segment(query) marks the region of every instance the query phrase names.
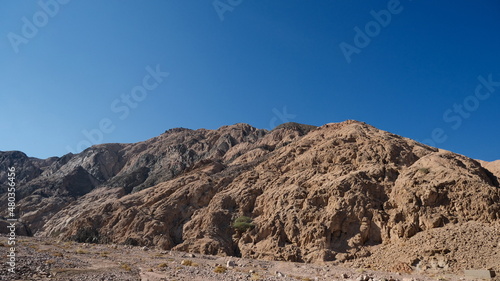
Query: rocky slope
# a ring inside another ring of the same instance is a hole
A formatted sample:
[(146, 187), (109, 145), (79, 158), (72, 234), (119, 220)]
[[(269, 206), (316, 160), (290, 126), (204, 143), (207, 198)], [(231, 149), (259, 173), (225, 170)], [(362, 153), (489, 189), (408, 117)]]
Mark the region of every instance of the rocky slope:
[(491, 162), (484, 161), (478, 160), (478, 161), (481, 165), (495, 176), (495, 177), (500, 178), (500, 160), (498, 160)]
[[(27, 158), (23, 153), (11, 152), (0, 154), (2, 167), (16, 165), (25, 173), (19, 176), (19, 204), (22, 218), (31, 232), (41, 236), (52, 236), (87, 241), (159, 246), (163, 248), (208, 254), (231, 255), (251, 258), (306, 262), (329, 261), (348, 262), (361, 261), (370, 266), (388, 269), (398, 265), (412, 269), (447, 269), (456, 270), (460, 267), (489, 266), (499, 270), (500, 247), (499, 234), (494, 232), (500, 221), (500, 193), (497, 164), (481, 162), (460, 155), (427, 146), (356, 121), (347, 121), (316, 127), (287, 123), (271, 131), (260, 130), (244, 124), (223, 127), (217, 130), (202, 130), (174, 129), (147, 141), (135, 144), (110, 144), (95, 146), (79, 154), (44, 160)], [(451, 245), (466, 245), (468, 236), (487, 228), (487, 236), (495, 247), (475, 247), (487, 252), (483, 261), (466, 260), (468, 256), (462, 255), (463, 248)], [(384, 248), (388, 253), (400, 251), (408, 254), (376, 264), (369, 257), (383, 256)], [(437, 263), (433, 258), (426, 258), (419, 248), (442, 255), (446, 262)], [(247, 216), (252, 220), (242, 227), (234, 227), (235, 218)], [(463, 233), (454, 236), (457, 241), (450, 240), (451, 233)], [(434, 234), (427, 240), (420, 238), (428, 234)], [(412, 245), (412, 250), (406, 249), (406, 245)], [(437, 250), (438, 239), (442, 245)]]
[[(206, 161), (213, 161), (222, 163), (222, 157), (231, 147), (242, 143), (242, 151), (266, 134), (266, 130), (259, 130), (245, 124), (239, 124), (232, 126), (225, 126), (216, 131), (202, 130), (195, 131), (181, 128), (171, 129), (160, 136), (147, 141), (134, 144), (106, 144), (94, 146), (77, 155), (69, 154), (59, 158), (55, 157), (44, 160), (27, 157), (23, 152), (0, 152), (0, 180), (6, 183), (7, 167), (14, 166), (18, 172), (16, 179), (18, 189), (17, 199), (21, 218), (33, 233), (38, 232), (49, 218), (70, 203), (99, 186), (116, 187), (122, 188), (125, 194), (146, 188), (175, 177), (194, 165)], [(0, 200), (1, 204), (6, 202), (6, 186), (2, 186)]]

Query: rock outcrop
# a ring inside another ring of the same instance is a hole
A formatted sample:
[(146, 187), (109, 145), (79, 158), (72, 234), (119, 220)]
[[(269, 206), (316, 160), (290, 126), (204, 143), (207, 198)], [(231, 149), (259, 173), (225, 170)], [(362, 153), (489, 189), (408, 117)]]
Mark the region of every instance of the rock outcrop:
[[(44, 160), (30, 159), (18, 154), (16, 162), (2, 153), (2, 165), (17, 165), (27, 169), (19, 184), (21, 217), (33, 233), (42, 236), (54, 236), (67, 239), (88, 238), (90, 242), (108, 242), (150, 246), (207, 254), (230, 255), (253, 258), (305, 262), (366, 260), (383, 245), (391, 245), (397, 249), (403, 242), (450, 227), (469, 225), (471, 221), (491, 228), (500, 223), (500, 192), (497, 165), (473, 160), (464, 156), (427, 146), (356, 121), (347, 121), (316, 127), (293, 123), (280, 126), (271, 131), (257, 129), (245, 124), (221, 127), (217, 130), (172, 129), (155, 138), (137, 144), (109, 144), (94, 146), (79, 154)], [(248, 228), (239, 228), (233, 225), (235, 219), (243, 216), (251, 218)], [(445, 254), (460, 257), (454, 247)]]

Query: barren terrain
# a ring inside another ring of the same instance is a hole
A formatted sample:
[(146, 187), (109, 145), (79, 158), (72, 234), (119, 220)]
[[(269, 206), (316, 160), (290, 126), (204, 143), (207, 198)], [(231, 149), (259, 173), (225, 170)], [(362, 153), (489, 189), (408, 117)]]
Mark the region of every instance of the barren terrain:
[[(173, 251), (165, 251), (160, 249), (135, 246), (91, 244), (58, 241), (48, 238), (18, 237), (16, 274), (9, 273), (3, 265), (0, 271), (0, 280), (49, 280), (74, 281), (87, 280), (92, 281), (109, 280), (123, 281), (132, 280), (150, 281), (171, 280), (212, 280), (216, 281), (231, 280), (281, 280), (285, 281), (310, 280), (404, 280), (471, 280), (475, 279), (459, 274), (440, 273), (432, 274), (420, 274), (416, 272), (409, 274), (403, 270), (390, 272), (374, 271), (370, 268), (361, 266), (347, 267), (339, 265), (334, 262), (327, 262), (319, 264), (309, 264), (288, 262), (266, 261), (241, 258), (212, 256)], [(4, 248), (7, 243), (6, 237), (0, 237), (0, 251)]]

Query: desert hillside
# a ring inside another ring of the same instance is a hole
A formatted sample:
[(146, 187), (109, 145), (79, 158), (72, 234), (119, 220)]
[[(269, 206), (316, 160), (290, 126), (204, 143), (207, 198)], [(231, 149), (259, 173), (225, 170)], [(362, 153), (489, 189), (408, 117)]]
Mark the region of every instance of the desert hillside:
[[(500, 213), (499, 162), (477, 161), (458, 154), (433, 148), (357, 121), (346, 121), (317, 127), (291, 123), (284, 124), (271, 131), (259, 129), (243, 124), (222, 127), (217, 130), (172, 129), (155, 138), (135, 144), (106, 144), (94, 146), (79, 154), (41, 160), (28, 157), (20, 152), (0, 152), (0, 181), (6, 180), (6, 167), (15, 166), (18, 171), (18, 204), (25, 234), (75, 240), (82, 242), (129, 244), (196, 253), (268, 260), (303, 262), (318, 262), (331, 261), (385, 270), (454, 271), (470, 268), (490, 268), (500, 271)], [(6, 190), (2, 187), (0, 201), (6, 203)]]

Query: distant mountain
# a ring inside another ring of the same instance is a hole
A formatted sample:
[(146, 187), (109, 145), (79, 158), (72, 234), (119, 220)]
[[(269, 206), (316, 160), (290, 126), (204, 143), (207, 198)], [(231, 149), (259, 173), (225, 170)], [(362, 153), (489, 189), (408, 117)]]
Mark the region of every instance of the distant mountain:
[[(231, 255), (254, 258), (304, 262), (369, 260), (369, 256), (388, 244), (403, 252), (405, 241), (412, 241), (423, 234), (448, 229), (473, 229), (465, 226), (472, 221), (488, 229), (500, 224), (499, 162), (480, 162), (455, 153), (441, 150), (380, 130), (361, 122), (349, 120), (341, 123), (332, 123), (318, 127), (292, 123), (283, 124), (271, 131), (255, 128), (246, 124), (238, 124), (213, 130), (172, 129), (157, 137), (134, 144), (106, 144), (94, 146), (78, 154), (42, 160), (28, 157), (20, 152), (0, 152), (0, 182), (6, 182), (6, 167), (15, 166), (18, 171), (18, 208), (27, 233), (89, 242), (155, 245), (163, 248), (208, 254)], [(434, 247), (430, 238), (402, 263), (412, 267), (437, 267), (419, 248)], [(469, 257), (460, 250), (446, 245), (448, 266), (452, 268)], [(499, 267), (493, 260), (500, 251), (493, 247), (490, 254), (467, 263), (478, 266)], [(2, 185), (0, 201), (6, 207), (6, 187)]]

